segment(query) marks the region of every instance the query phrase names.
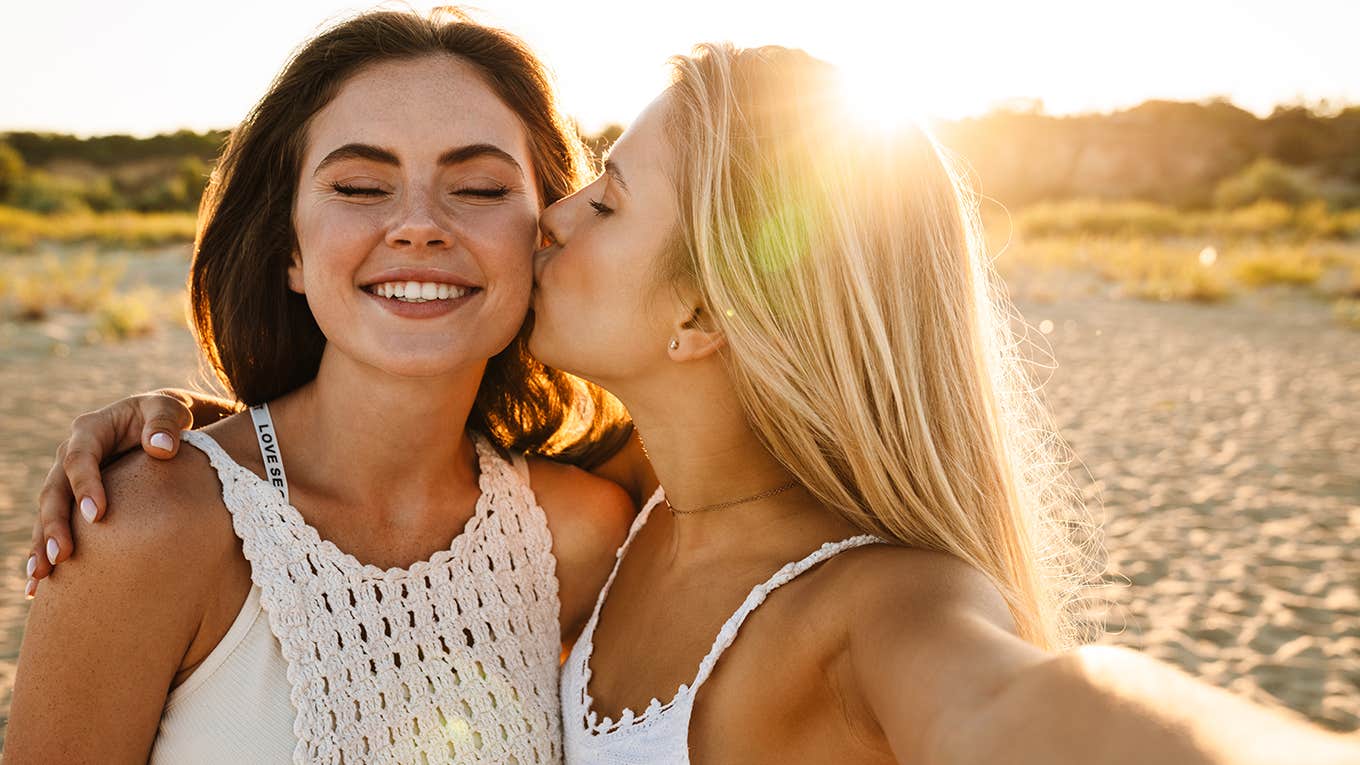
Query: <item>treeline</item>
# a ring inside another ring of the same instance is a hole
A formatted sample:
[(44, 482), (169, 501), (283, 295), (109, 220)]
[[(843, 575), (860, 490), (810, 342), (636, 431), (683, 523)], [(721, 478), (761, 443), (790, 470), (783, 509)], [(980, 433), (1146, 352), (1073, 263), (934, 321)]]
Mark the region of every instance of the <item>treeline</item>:
[(174, 133), (157, 135), (149, 138), (138, 138), (127, 135), (111, 135), (83, 138), (70, 135), (32, 132), (10, 132), (3, 135), (0, 139), (16, 150), (23, 160), (31, 166), (40, 167), (59, 161), (79, 162), (102, 168), (110, 168), (123, 164), (151, 160), (179, 159), (192, 156), (209, 163), (216, 158), (229, 134), (228, 130), (216, 130), (203, 133), (183, 130)]
[(1001, 111), (936, 127), (940, 140), (973, 169), (980, 191), (1010, 206), (1075, 199), (1091, 199), (1152, 202), (1182, 208), (1236, 207), (1267, 199), (1296, 205), (1320, 199), (1333, 209), (1360, 206), (1360, 106), (1324, 115), (1304, 107), (1281, 107), (1262, 119), (1223, 100), (1199, 103), (1152, 101), (1108, 115), (1053, 116), (1034, 111)]
[[(1291, 205), (1323, 204), (1332, 209), (1360, 208), (1360, 106), (1323, 113), (1304, 107), (1282, 107), (1263, 119), (1222, 100), (1198, 103), (1152, 101), (1108, 115), (1053, 116), (1036, 109), (1011, 109), (935, 126), (941, 141), (969, 167), (981, 192), (1011, 207), (1075, 199), (1151, 202), (1183, 209), (1236, 208), (1269, 199)], [(147, 138), (113, 135), (83, 139), (67, 135), (24, 132), (0, 133), (0, 204), (42, 213), (190, 211), (196, 208), (213, 161), (227, 137), (227, 131), (179, 132)], [(616, 139), (620, 128), (611, 127), (586, 139), (597, 152)]]

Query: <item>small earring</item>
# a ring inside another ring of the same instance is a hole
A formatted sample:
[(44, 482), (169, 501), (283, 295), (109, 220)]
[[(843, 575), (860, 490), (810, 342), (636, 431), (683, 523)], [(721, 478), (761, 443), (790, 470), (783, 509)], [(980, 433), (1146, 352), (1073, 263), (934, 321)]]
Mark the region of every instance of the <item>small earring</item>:
[(680, 344), (677, 338), (671, 338), (667, 347), (672, 351), (679, 350)]

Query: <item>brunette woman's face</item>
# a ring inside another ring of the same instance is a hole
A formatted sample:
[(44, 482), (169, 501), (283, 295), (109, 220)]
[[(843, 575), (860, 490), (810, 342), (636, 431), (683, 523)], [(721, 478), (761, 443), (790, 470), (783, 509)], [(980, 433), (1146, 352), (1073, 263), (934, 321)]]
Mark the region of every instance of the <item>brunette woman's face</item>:
[(676, 193), (669, 175), (674, 156), (664, 131), (668, 99), (663, 95), (644, 111), (610, 150), (605, 172), (590, 185), (550, 206), (541, 216), (540, 225), (549, 245), (535, 255), (534, 325), (530, 340), (530, 353), (547, 364), (611, 387), (665, 361), (668, 341), (683, 310), (674, 292), (656, 283), (679, 219)]
[(289, 288), (304, 295), (328, 342), (327, 353), (340, 352), (357, 361), (402, 376), (436, 376), (483, 363), (508, 345), (521, 327), (529, 301), (532, 278), (531, 255), (538, 239), (536, 220), (540, 205), (526, 131), (513, 111), (498, 98), (470, 65), (451, 56), (433, 56), (372, 65), (353, 76), (310, 122), (293, 211), (298, 250), (289, 271)]

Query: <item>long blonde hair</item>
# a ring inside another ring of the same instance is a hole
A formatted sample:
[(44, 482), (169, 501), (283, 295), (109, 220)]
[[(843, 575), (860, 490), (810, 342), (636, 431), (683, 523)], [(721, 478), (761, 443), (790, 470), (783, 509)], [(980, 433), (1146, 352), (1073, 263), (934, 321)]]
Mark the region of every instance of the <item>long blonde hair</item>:
[(908, 545), (951, 553), (986, 573), (1006, 598), (1021, 637), (1042, 648), (1062, 649), (1085, 639), (1073, 610), (1096, 558), (1090, 524), (1066, 474), (1067, 460), (1024, 369), (981, 237), (974, 196), (928, 133), (916, 125), (886, 132), (862, 127), (847, 118), (835, 69), (799, 51), (773, 47), (737, 50), (729, 45), (700, 45), (692, 56), (675, 57), (668, 136), (678, 155), (677, 186), (681, 210), (680, 241), (662, 276), (665, 283), (687, 282), (698, 289), (712, 320), (727, 338), (726, 360), (749, 421), (765, 445), (819, 500), (865, 531)]

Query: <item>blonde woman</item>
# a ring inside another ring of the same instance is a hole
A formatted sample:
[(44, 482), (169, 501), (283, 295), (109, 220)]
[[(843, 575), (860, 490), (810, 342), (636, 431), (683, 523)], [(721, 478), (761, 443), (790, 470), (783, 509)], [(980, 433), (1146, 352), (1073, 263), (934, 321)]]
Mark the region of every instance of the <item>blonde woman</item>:
[[(854, 130), (840, 116), (832, 71), (796, 50), (708, 47), (677, 61), (675, 83), (629, 128), (597, 181), (546, 210), (540, 224), (550, 244), (537, 255), (533, 354), (606, 387), (627, 404), (664, 491), (637, 469), (621, 479), (649, 495), (562, 673), (563, 743), (568, 763), (1177, 763), (1354, 762), (1358, 749), (1346, 740), (1284, 720), (1126, 650), (1071, 647), (1081, 634), (1070, 614), (1086, 559), (1061, 530), (1072, 507), (1045, 452), (1042, 419), (1018, 376), (1000, 306), (992, 294), (969, 199), (930, 138), (916, 130), (883, 136)], [(184, 417), (164, 399), (146, 398), (108, 411), (137, 422), (121, 429), (90, 420), (79, 437), (85, 442), (140, 433), (140, 407), (156, 423)], [(98, 472), (78, 459), (77, 491), (93, 490)]]

